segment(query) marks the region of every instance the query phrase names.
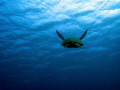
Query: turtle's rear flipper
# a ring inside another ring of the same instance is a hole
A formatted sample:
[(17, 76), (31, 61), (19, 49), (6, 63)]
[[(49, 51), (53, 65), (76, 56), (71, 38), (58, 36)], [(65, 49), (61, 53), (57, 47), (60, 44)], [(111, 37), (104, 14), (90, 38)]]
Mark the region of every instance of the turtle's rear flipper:
[(64, 38), (56, 29), (56, 32), (61, 39), (64, 40)]
[(82, 40), (85, 36), (87, 32), (87, 29), (82, 36), (81, 35), (80, 40)]

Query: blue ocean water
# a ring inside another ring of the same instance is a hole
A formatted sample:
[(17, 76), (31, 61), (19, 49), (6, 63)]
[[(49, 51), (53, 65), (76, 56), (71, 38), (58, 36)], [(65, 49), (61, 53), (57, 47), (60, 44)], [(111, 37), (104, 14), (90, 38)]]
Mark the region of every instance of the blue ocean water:
[[(120, 90), (120, 0), (0, 0), (0, 90)], [(58, 36), (55, 31), (57, 30), (66, 38), (70, 36), (74, 36), (79, 38), (86, 30), (88, 30), (87, 34), (82, 40), (85, 44), (80, 48), (64, 48), (61, 44), (62, 40)]]

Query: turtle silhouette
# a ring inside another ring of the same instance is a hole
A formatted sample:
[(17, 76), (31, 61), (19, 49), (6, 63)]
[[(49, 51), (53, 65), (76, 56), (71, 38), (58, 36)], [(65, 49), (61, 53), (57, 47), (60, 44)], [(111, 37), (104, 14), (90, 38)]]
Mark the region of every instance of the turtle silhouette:
[(63, 46), (69, 48), (75, 48), (82, 47), (84, 44), (81, 40), (84, 38), (87, 33), (87, 29), (80, 38), (74, 37), (69, 37), (65, 39), (64, 38), (60, 33), (56, 30), (57, 35), (64, 41), (60, 44)]

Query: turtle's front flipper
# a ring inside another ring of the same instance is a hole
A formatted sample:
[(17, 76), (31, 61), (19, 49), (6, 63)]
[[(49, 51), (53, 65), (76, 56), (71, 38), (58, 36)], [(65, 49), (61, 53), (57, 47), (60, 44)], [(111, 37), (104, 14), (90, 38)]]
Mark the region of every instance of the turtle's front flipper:
[(56, 29), (56, 32), (61, 39), (64, 40), (64, 38)]
[(82, 40), (85, 36), (87, 32), (87, 29), (82, 36), (81, 35), (80, 40)]

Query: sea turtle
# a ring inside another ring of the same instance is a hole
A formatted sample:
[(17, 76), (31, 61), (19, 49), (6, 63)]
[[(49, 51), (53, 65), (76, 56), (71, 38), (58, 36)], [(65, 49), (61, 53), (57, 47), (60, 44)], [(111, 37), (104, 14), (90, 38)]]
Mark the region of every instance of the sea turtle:
[(87, 30), (85, 31), (83, 35), (79, 38), (75, 37), (69, 37), (65, 39), (64, 38), (56, 29), (56, 32), (58, 35), (63, 41), (61, 44), (62, 46), (70, 48), (75, 48), (82, 47), (84, 44), (81, 40), (84, 38), (87, 32)]

